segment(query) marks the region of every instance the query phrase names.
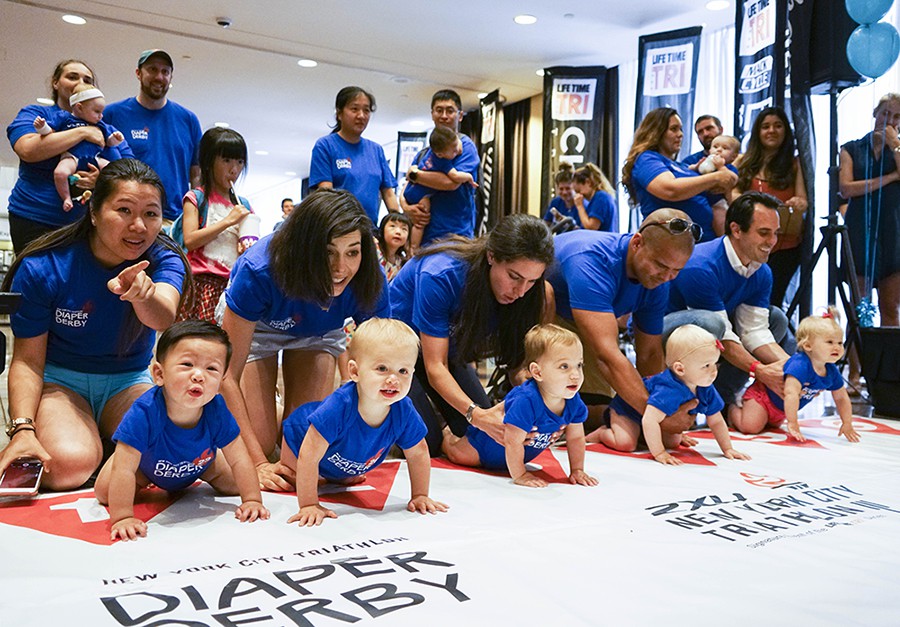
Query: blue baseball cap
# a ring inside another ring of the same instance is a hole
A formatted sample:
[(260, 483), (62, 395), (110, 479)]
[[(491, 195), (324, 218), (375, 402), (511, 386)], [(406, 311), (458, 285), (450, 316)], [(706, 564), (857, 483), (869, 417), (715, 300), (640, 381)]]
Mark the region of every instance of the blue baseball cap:
[(166, 52), (160, 49), (150, 49), (142, 52), (139, 57), (137, 67), (139, 68), (149, 60), (152, 56), (158, 56), (168, 63), (169, 66), (174, 68), (174, 65), (171, 56)]

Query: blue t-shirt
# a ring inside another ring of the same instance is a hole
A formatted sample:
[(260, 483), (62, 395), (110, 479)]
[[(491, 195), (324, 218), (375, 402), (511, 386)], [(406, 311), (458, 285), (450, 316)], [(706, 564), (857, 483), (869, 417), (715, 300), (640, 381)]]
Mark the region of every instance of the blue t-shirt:
[(437, 253), (431, 255), (414, 257), (410, 262), (406, 263), (390, 284), (393, 317), (406, 323), (418, 333), (422, 333), (439, 338), (450, 338), (451, 325), (460, 310), (462, 294), (469, 266), (466, 262), (448, 253)]
[(239, 257), (232, 269), (229, 283), (225, 291), (226, 304), (235, 314), (249, 321), (259, 321), (280, 332), (297, 337), (320, 337), (331, 331), (343, 328), (346, 318), (352, 318), (359, 324), (371, 317), (390, 318), (391, 310), (386, 278), (380, 273), (382, 283), (381, 295), (373, 311), (365, 311), (353, 295), (353, 280), (338, 297), (333, 298), (328, 308), (324, 309), (316, 303), (295, 299), (286, 296), (271, 273), (268, 246), (271, 240), (271, 234), (264, 237)]
[(580, 217), (577, 207), (573, 204), (571, 208), (567, 207), (564, 200), (560, 196), (555, 196), (551, 201), (542, 219), (552, 226), (555, 220), (551, 210), (555, 209), (564, 217), (568, 217), (573, 219), (578, 228), (582, 228)]
[[(834, 391), (844, 387), (844, 382), (839, 369), (836, 364), (826, 363), (826, 373), (823, 377), (816, 373), (809, 358), (805, 353), (798, 351), (787, 360), (783, 368), (784, 377), (791, 376), (795, 378), (801, 383), (802, 387), (798, 409), (801, 409), (816, 397), (820, 393), (825, 390)], [(780, 410), (784, 411), (784, 402), (782, 398), (767, 388), (767, 393), (772, 403)]]
[[(422, 241), (423, 245), (447, 235), (456, 234), (466, 237), (473, 237), (476, 216), (475, 189), (470, 185), (464, 184), (452, 191), (437, 191), (431, 198), (430, 223), (425, 227)], [(468, 136), (460, 135), (462, 146), (462, 153), (453, 160), (453, 166), (458, 172), (469, 173), (477, 184), (480, 163), (476, 146)]]
[[(643, 379), (649, 394), (647, 404), (660, 410), (667, 416), (674, 414), (682, 404), (695, 398), (699, 401), (697, 407), (689, 412), (692, 415), (699, 413), (708, 416), (721, 412), (724, 407), (724, 401), (714, 386), (696, 387), (696, 394), (670, 370), (667, 369), (660, 373)], [(642, 422), (642, 414), (628, 404), (619, 396), (615, 396), (610, 405), (610, 409), (638, 423)]]
[(151, 166), (163, 182), (167, 198), (167, 205), (164, 209), (164, 219), (173, 220), (182, 213), (182, 197), (191, 189), (190, 168), (199, 164), (199, 144), (202, 134), (201, 127), (197, 115), (171, 100), (160, 110), (150, 110), (139, 104), (136, 98), (130, 98), (109, 105), (104, 111), (104, 120), (122, 131), (136, 158)]
[[(453, 160), (437, 157), (429, 147), (419, 161), (418, 168), (422, 171), (440, 172), (446, 174), (453, 169)], [(408, 204), (416, 204), (426, 196), (436, 193), (438, 190), (426, 186), (418, 183), (408, 182), (404, 190), (404, 198)]]
[(712, 209), (706, 196), (702, 193), (682, 201), (668, 201), (655, 197), (647, 191), (647, 186), (659, 175), (668, 172), (672, 174), (677, 178), (682, 178), (700, 176), (697, 172), (691, 170), (685, 165), (667, 158), (658, 152), (648, 150), (640, 154), (635, 161), (632, 173), (632, 179), (640, 207), (641, 214), (645, 218), (654, 211), (661, 208), (674, 208), (684, 211), (697, 224), (703, 229), (702, 241), (708, 241), (716, 238), (712, 226)]
[[(532, 378), (522, 384), (513, 388), (505, 398), (504, 424), (510, 424), (530, 433), (533, 428), (537, 430), (533, 437), (533, 444), (524, 447), (524, 462), (530, 462), (549, 446), (552, 434), (569, 424), (582, 423), (587, 419), (588, 409), (577, 393), (572, 399), (566, 400), (562, 416), (558, 416), (546, 407), (537, 384)], [(507, 469), (505, 447), (476, 427), (469, 425), (466, 436), (477, 452), (482, 466), (491, 469)]]
[(768, 309), (772, 282), (772, 271), (765, 263), (748, 278), (742, 277), (732, 267), (727, 255), (723, 236), (711, 242), (704, 243), (696, 246), (688, 262), (671, 284), (668, 312), (680, 311), (688, 308), (711, 311), (725, 311), (730, 317), (739, 305), (744, 304)]
[(701, 150), (687, 156), (681, 163), (686, 166), (694, 165), (698, 163), (708, 155), (705, 150)]
[(19, 309), (11, 317), (11, 326), (15, 337), (32, 338), (48, 332), (46, 358), (49, 363), (87, 373), (118, 373), (145, 369), (150, 361), (156, 332), (142, 324), (136, 340), (132, 343), (120, 337), (133, 310), (131, 303), (123, 301), (108, 289), (107, 282), (126, 268), (146, 258), (151, 262), (145, 273), (156, 283), (166, 283), (181, 291), (185, 268), (181, 259), (175, 252), (155, 244), (138, 260), (128, 261), (108, 269), (96, 260), (87, 242), (80, 241), (64, 247), (52, 249), (24, 258), (13, 279), (12, 291), (22, 293)]
[(403, 450), (408, 450), (423, 440), (428, 430), (408, 396), (391, 405), (387, 416), (380, 426), (372, 427), (365, 422), (358, 412), (359, 399), (356, 383), (348, 382), (339, 388), (323, 401), (304, 404), (292, 412), (283, 425), (284, 440), (296, 456), (310, 425), (314, 426), (329, 445), (319, 465), (319, 475), (327, 479), (339, 480), (362, 475), (380, 464), (395, 443)]
[(198, 423), (193, 428), (181, 428), (169, 419), (163, 389), (159, 387), (153, 387), (140, 396), (125, 414), (112, 439), (128, 445), (142, 453), (138, 469), (155, 485), (165, 490), (174, 491), (183, 489), (190, 485), (212, 465), (217, 450), (228, 445), (240, 435), (240, 428), (221, 395), (217, 395), (204, 406)]
[(331, 182), (333, 187), (351, 192), (358, 200), (374, 225), (378, 225), (378, 216), (381, 199), (381, 190), (396, 187), (396, 181), (387, 162), (382, 146), (365, 138), (354, 144), (346, 141), (335, 132), (317, 140), (313, 148), (310, 167), (309, 187), (314, 188), (321, 182)]
[[(88, 164), (97, 166), (97, 157), (101, 157), (110, 162), (125, 157), (133, 157), (132, 151), (124, 141), (115, 147), (102, 147), (88, 141), (82, 141), (65, 151), (77, 158), (77, 170), (85, 172), (88, 168)], [(55, 132), (63, 131), (89, 125), (91, 124), (66, 111), (61, 111), (56, 118), (46, 121)], [(116, 128), (101, 120), (96, 126), (100, 129), (105, 140), (108, 140), (109, 136), (118, 131)], [(119, 149), (124, 148), (125, 154)]]
[(618, 233), (617, 205), (615, 200), (611, 194), (603, 190), (597, 190), (589, 202), (586, 208), (586, 212), (589, 216), (600, 220), (599, 231)]
[(612, 313), (616, 318), (628, 313), (633, 314), (633, 322), (645, 334), (658, 335), (662, 333), (662, 321), (669, 296), (668, 283), (652, 289), (645, 288), (638, 282), (628, 278), (626, 263), (628, 248), (632, 234), (617, 234), (580, 230), (558, 235), (554, 241), (556, 262), (548, 270), (547, 279), (554, 288), (557, 314), (568, 320), (573, 320), (572, 309)]
[[(78, 204), (69, 212), (62, 211), (62, 201), (55, 187), (53, 175), (55, 168), (59, 161), (59, 157), (55, 156), (41, 161), (30, 163), (20, 160), (18, 176), (9, 198), (8, 209), (10, 213), (22, 218), (53, 226), (63, 226), (75, 222), (84, 215), (84, 205)], [(54, 130), (59, 130), (52, 123), (58, 116), (71, 114), (56, 106), (29, 105), (20, 110), (15, 118), (6, 129), (11, 148), (24, 136), (37, 133), (32, 124), (38, 115), (48, 121)], [(133, 156), (126, 141), (115, 148), (122, 156)]]

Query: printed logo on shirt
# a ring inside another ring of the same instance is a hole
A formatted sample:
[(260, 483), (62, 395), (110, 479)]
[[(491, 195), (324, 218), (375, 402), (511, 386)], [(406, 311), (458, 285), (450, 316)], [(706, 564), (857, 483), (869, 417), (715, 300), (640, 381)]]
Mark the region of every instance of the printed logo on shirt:
[(289, 318), (281, 320), (273, 320), (266, 322), (269, 326), (277, 330), (286, 331), (292, 328), (296, 325), (296, 321), (292, 318)]
[(158, 460), (153, 472), (153, 476), (172, 479), (179, 479), (193, 476), (203, 471), (205, 467), (214, 457), (213, 453), (208, 449), (191, 463), (186, 461), (175, 463), (165, 460)]
[(133, 140), (149, 140), (149, 127), (145, 127), (142, 129), (131, 129), (131, 136)]
[(529, 446), (532, 448), (541, 450), (547, 448), (552, 444), (551, 439), (554, 434), (552, 432), (548, 433), (535, 433), (531, 434), (533, 439), (531, 444)]
[(57, 308), (55, 314), (55, 323), (74, 328), (80, 328), (85, 326), (88, 320), (89, 316), (88, 312), (84, 310), (76, 310), (60, 308)]
[(347, 158), (343, 158), (341, 159), (337, 159), (335, 163), (338, 170), (339, 169), (352, 169), (352, 164), (351, 159)]
[(342, 457), (339, 453), (335, 452), (326, 460), (343, 472), (350, 475), (358, 475), (366, 473), (377, 461), (380, 457), (384, 449), (382, 449), (367, 461), (363, 462), (357, 462)]

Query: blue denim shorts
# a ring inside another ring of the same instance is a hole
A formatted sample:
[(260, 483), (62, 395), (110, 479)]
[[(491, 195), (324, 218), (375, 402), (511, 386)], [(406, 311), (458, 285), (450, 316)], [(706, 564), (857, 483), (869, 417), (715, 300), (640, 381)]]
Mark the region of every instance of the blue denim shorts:
[(113, 374), (87, 373), (69, 369), (46, 362), (44, 370), (44, 382), (56, 384), (71, 390), (83, 397), (90, 405), (95, 421), (99, 422), (103, 410), (107, 402), (118, 393), (136, 384), (153, 384), (152, 377), (147, 369)]

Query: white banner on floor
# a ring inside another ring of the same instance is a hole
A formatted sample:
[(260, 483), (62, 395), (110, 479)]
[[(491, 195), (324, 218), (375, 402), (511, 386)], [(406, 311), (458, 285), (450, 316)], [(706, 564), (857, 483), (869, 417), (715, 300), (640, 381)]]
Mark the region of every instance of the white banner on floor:
[(592, 489), (567, 484), (565, 449), (541, 455), (542, 475), (552, 483), (545, 489), (518, 488), (502, 475), (458, 468), (436, 459), (432, 474), (432, 496), (451, 506), (449, 513), (425, 517), (405, 511), (410, 486), (404, 462), (386, 462), (363, 485), (322, 495), (340, 516), (312, 530), (285, 524), (297, 507), (295, 495), (265, 494), (272, 519), (245, 525), (232, 518), (237, 499), (215, 497), (209, 487), (197, 485), (177, 500), (157, 491), (136, 508), (136, 515), (148, 521), (148, 537), (135, 542), (109, 544), (107, 513), (88, 491), (38, 498), (30, 503), (0, 506), (0, 546), (2, 550), (0, 625), (233, 626), (373, 624), (388, 625), (521, 625), (674, 624), (766, 624), (896, 624), (900, 609), (895, 592), (900, 565), (900, 432), (890, 422), (857, 421), (863, 440), (855, 446), (837, 437), (837, 420), (802, 420), (809, 442), (799, 445), (777, 431), (750, 438), (734, 436), (736, 448), (754, 456), (746, 462), (723, 459), (712, 437), (702, 432), (697, 450), (680, 450), (683, 467), (663, 467), (642, 454), (615, 454), (595, 444), (586, 455), (586, 470), (601, 481)]

